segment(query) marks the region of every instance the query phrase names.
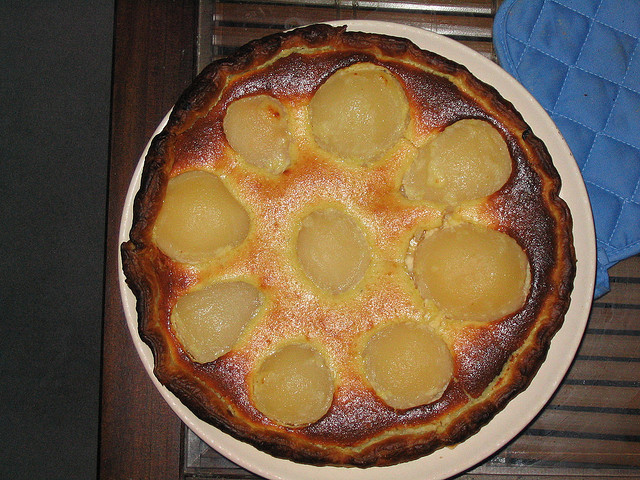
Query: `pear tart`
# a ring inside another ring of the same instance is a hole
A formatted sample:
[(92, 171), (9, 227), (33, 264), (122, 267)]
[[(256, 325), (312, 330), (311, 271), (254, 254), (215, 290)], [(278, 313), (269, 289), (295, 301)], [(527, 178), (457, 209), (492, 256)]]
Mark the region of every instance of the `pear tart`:
[(461, 66), (401, 39), (317, 25), (259, 39), (206, 68), (176, 104), (165, 129), (152, 142), (135, 202), (131, 239), (122, 246), (124, 272), (137, 300), (140, 336), (153, 350), (157, 378), (200, 418), (271, 454), (306, 463), (361, 466), (386, 465), (414, 459), (472, 436), (531, 381), (567, 311), (575, 270), (570, 213), (559, 195), (560, 180), (545, 147), (508, 102)]

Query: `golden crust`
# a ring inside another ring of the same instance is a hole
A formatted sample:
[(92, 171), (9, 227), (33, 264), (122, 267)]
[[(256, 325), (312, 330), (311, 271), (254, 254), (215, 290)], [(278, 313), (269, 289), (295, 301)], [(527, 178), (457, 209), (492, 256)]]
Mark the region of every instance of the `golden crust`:
[[(274, 455), (306, 463), (363, 466), (387, 465), (417, 458), (472, 436), (529, 383), (543, 361), (552, 337), (561, 325), (569, 303), (575, 269), (570, 212), (559, 196), (560, 180), (544, 144), (535, 137), (518, 112), (493, 89), (476, 79), (463, 67), (399, 38), (351, 32), (319, 24), (253, 41), (228, 59), (215, 62), (203, 71), (176, 104), (165, 129), (153, 141), (145, 163), (140, 190), (136, 196), (130, 240), (122, 245), (124, 273), (137, 301), (140, 336), (153, 349), (156, 377), (200, 418)], [(445, 222), (480, 223), (512, 236), (527, 254), (531, 270), (530, 289), (524, 307), (494, 322), (462, 322), (444, 318), (418, 296), (405, 261), (413, 238), (422, 231), (440, 226)], [(320, 84), (334, 71), (363, 61), (380, 65), (394, 74), (406, 90), (412, 118), (404, 139), (379, 161), (363, 166), (346, 165), (316, 148), (305, 129), (305, 109)], [(413, 148), (447, 126), (463, 118), (478, 118), (489, 122), (504, 136), (514, 164), (512, 175), (499, 191), (480, 201), (465, 202), (454, 209), (447, 206), (407, 200), (399, 191)], [(200, 265), (183, 265), (168, 258), (153, 243), (153, 229), (169, 178), (197, 168), (217, 173), (250, 214), (251, 226), (246, 242)], [(381, 401), (367, 383), (356, 360), (362, 336), (373, 327), (399, 318), (427, 322), (446, 340), (454, 357), (454, 377), (441, 398), (427, 405), (397, 411)], [(251, 403), (250, 382), (252, 369), (277, 346), (301, 340), (308, 341), (324, 355), (335, 376), (336, 388), (330, 411), (316, 423), (296, 428), (279, 425), (262, 415)], [(256, 285), (265, 296), (265, 306), (230, 352), (208, 364), (193, 363), (171, 330), (170, 313), (177, 299), (196, 285), (237, 278)], [(298, 224), (309, 212), (324, 207), (342, 208), (361, 222), (374, 253), (364, 279), (350, 291), (335, 297), (314, 287), (297, 266), (293, 246)], [(266, 175), (245, 164), (229, 149), (221, 123), (228, 104), (239, 97), (266, 93), (279, 99), (289, 110), (297, 158), (281, 175)]]

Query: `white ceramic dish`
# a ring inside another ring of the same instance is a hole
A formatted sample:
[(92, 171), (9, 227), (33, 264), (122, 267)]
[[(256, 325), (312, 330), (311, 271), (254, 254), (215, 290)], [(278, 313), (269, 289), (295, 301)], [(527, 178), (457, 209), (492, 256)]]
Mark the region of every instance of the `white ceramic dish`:
[[(466, 66), (475, 76), (493, 86), (518, 109), (533, 130), (546, 144), (563, 181), (561, 195), (568, 204), (573, 215), (577, 270), (577, 275), (570, 308), (563, 326), (554, 338), (546, 360), (527, 390), (515, 398), (478, 433), (454, 448), (444, 448), (420, 459), (394, 466), (363, 469), (336, 467), (315, 467), (275, 458), (231, 437), (199, 419), (159, 382), (153, 374), (153, 355), (138, 335), (135, 298), (127, 286), (120, 266), (120, 285), (123, 304), (133, 342), (150, 377), (161, 394), (182, 421), (209, 445), (234, 462), (255, 473), (270, 479), (289, 480), (371, 480), (395, 478), (444, 479), (469, 469), (497, 451), (524, 429), (545, 405), (562, 380), (574, 357), (585, 328), (591, 305), (595, 275), (595, 236), (590, 205), (582, 177), (569, 149), (555, 125), (544, 110), (524, 88), (496, 64), (458, 42), (418, 28), (385, 22), (357, 21), (331, 22), (335, 25), (347, 25), (350, 30), (387, 34), (408, 38), (422, 48), (433, 51)], [(139, 187), (142, 168), (147, 151), (145, 150), (135, 171), (126, 199), (120, 227), (120, 243), (127, 241), (132, 220), (133, 199)], [(166, 117), (154, 135), (160, 132), (166, 123)]]

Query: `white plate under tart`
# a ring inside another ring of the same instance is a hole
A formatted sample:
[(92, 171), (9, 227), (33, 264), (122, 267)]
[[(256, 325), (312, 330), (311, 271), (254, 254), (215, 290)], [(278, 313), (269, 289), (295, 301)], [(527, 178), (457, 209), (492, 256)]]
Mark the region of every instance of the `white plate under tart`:
[[(275, 480), (380, 480), (392, 478), (428, 478), (432, 480), (444, 479), (469, 469), (493, 454), (520, 433), (544, 407), (563, 379), (574, 357), (583, 335), (590, 310), (595, 279), (596, 257), (594, 224), (589, 201), (580, 172), (569, 148), (552, 120), (527, 90), (500, 67), (482, 55), (454, 40), (419, 28), (393, 23), (363, 20), (343, 20), (329, 23), (335, 26), (346, 25), (348, 30), (384, 34), (407, 38), (423, 49), (432, 51), (465, 66), (479, 79), (491, 85), (520, 112), (535, 134), (545, 142), (562, 180), (561, 196), (569, 206), (573, 218), (577, 271), (571, 304), (562, 327), (554, 337), (546, 359), (527, 389), (515, 398), (485, 426), (476, 434), (455, 447), (448, 447), (416, 460), (386, 467), (373, 467), (364, 469), (341, 467), (320, 467), (297, 463), (274, 457), (232, 437), (201, 420), (181, 403), (174, 395), (157, 380), (153, 373), (154, 362), (152, 352), (139, 336), (135, 297), (126, 284), (119, 253), (119, 275), (121, 295), (128, 326), (137, 351), (149, 376), (160, 393), (180, 419), (207, 444), (238, 465), (261, 476)], [(132, 221), (133, 200), (139, 188), (142, 169), (150, 141), (139, 161), (128, 190), (122, 216), (119, 235), (119, 244), (128, 241)], [(153, 136), (161, 132), (168, 119), (168, 114), (158, 127)]]

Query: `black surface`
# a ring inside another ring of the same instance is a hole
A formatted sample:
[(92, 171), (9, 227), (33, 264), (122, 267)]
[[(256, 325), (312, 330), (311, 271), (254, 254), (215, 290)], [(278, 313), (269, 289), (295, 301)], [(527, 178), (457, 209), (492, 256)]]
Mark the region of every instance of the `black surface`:
[(0, 5), (0, 104), (2, 108), (0, 146), (2, 169), (0, 176), (0, 226), (2, 234), (0, 267), (0, 479), (88, 479), (96, 477), (97, 459), (101, 325), (111, 63), (114, 1), (28, 1), (3, 1)]

